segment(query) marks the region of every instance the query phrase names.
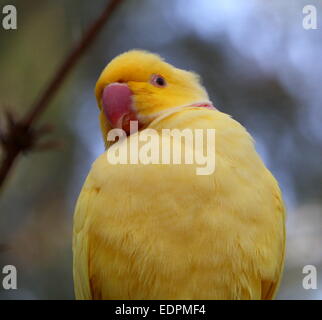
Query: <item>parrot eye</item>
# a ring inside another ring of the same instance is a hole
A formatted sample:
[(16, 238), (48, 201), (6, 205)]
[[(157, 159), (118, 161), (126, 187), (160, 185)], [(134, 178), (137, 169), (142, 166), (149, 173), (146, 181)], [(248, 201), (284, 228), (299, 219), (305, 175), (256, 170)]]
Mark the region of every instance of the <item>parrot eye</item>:
[(164, 78), (162, 76), (158, 75), (153, 75), (151, 79), (151, 82), (154, 86), (159, 87), (164, 87), (166, 86), (166, 82)]

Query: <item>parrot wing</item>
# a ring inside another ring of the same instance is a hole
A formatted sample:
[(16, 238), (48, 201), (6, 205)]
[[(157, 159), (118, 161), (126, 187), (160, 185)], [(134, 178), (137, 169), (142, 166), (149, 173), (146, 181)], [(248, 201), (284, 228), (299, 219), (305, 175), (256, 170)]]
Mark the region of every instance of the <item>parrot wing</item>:
[(77, 202), (74, 218), (73, 243), (73, 262), (75, 294), (76, 298), (82, 300), (87, 300), (92, 298), (89, 274), (89, 269), (88, 256), (89, 252), (87, 228), (88, 222), (88, 212), (95, 201), (96, 197), (96, 192), (95, 188), (86, 188), (87, 185), (85, 181), (84, 187)]
[(262, 300), (270, 300), (275, 299), (282, 277), (284, 267), (285, 259), (286, 236), (285, 223), (285, 219), (286, 211), (283, 202), (282, 198), (281, 193), (277, 185), (274, 189), (274, 195), (276, 202), (276, 210), (280, 219), (280, 227), (283, 228), (283, 239), (282, 257), (280, 263), (278, 272), (276, 275), (275, 279), (269, 280), (261, 280), (261, 291), (262, 292), (261, 297)]

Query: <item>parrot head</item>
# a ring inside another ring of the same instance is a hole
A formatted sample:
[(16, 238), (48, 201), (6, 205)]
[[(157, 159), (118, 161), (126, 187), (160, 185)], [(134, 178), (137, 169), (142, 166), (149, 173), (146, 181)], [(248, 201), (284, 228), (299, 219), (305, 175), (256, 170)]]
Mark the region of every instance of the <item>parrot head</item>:
[(96, 98), (100, 109), (100, 122), (104, 138), (111, 128), (122, 128), (129, 136), (130, 132), (130, 121), (138, 121), (138, 129), (147, 128), (153, 120), (168, 110), (179, 107), (190, 106), (194, 106), (210, 108), (214, 108), (209, 100), (208, 94), (201, 84), (197, 74), (176, 68), (163, 60), (160, 56), (145, 51), (137, 50), (131, 50), (120, 55), (113, 59), (105, 68), (101, 74), (96, 84), (95, 91)]

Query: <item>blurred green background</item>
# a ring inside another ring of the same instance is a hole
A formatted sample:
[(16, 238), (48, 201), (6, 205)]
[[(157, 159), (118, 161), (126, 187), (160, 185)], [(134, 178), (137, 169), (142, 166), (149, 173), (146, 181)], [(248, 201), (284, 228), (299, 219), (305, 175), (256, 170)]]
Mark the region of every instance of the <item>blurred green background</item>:
[[(322, 299), (322, 104), (322, 30), (304, 30), (302, 26), (303, 6), (311, 3), (307, 1), (251, 0), (182, 0), (168, 1), (146, 0), (125, 0), (112, 17), (92, 47), (74, 70), (40, 121), (56, 126), (52, 137), (64, 143), (60, 150), (29, 154), (20, 159), (0, 197), (0, 243), (9, 247), (0, 253), (0, 270), (7, 264), (16, 265), (18, 272), (18, 290), (0, 290), (0, 299), (73, 299), (71, 238), (73, 209), (79, 192), (92, 162), (104, 149), (97, 120), (98, 112), (93, 91), (98, 76), (108, 61), (123, 51), (134, 48), (141, 48), (156, 52), (178, 67), (195, 71), (200, 74), (214, 104), (222, 111), (230, 114), (247, 128), (256, 140), (256, 148), (280, 183), (288, 210), (287, 231), (287, 251), (285, 271), (278, 299)], [(18, 12), (18, 30), (6, 31), (0, 27), (0, 112), (7, 108), (22, 116), (38, 95), (64, 57), (81, 36), (89, 23), (95, 19), (105, 5), (105, 1), (64, 0), (0, 1), (0, 9), (6, 4), (14, 4)], [(309, 264), (316, 266), (318, 274), (318, 290), (306, 290), (302, 288), (303, 267)], [(317, 6), (318, 24), (322, 24), (322, 1), (311, 1)]]

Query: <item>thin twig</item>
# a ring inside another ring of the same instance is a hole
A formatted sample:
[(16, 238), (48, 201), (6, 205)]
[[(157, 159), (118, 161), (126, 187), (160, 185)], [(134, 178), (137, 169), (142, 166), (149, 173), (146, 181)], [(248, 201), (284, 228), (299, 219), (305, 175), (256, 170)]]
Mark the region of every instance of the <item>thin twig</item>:
[[(101, 15), (97, 19), (88, 29), (81, 40), (76, 46), (68, 55), (54, 75), (52, 79), (37, 101), (31, 106), (30, 110), (25, 117), (20, 120), (15, 121), (14, 125), (4, 133), (2, 132), (0, 137), (4, 153), (0, 169), (0, 192), (7, 177), (18, 157), (22, 152), (31, 150), (34, 146), (34, 140), (37, 138), (33, 126), (36, 120), (38, 119), (48, 106), (52, 99), (59, 89), (68, 75), (84, 53), (93, 42), (98, 34), (113, 12), (122, 1), (123, 0), (112, 0), (107, 2), (107, 4)], [(22, 143), (20, 139), (22, 135), (29, 138), (29, 141), (26, 137)]]

